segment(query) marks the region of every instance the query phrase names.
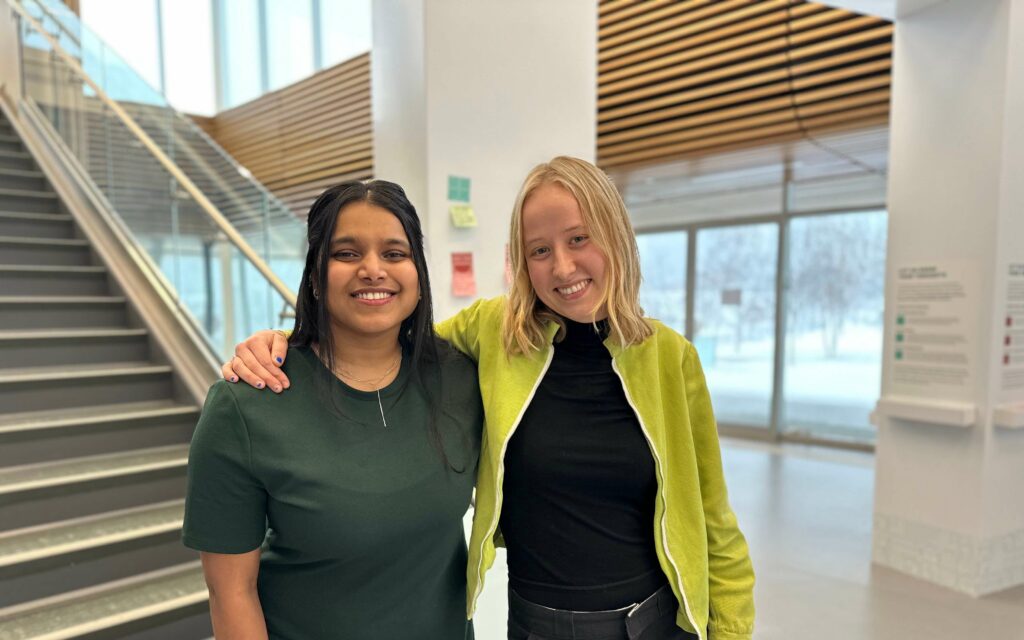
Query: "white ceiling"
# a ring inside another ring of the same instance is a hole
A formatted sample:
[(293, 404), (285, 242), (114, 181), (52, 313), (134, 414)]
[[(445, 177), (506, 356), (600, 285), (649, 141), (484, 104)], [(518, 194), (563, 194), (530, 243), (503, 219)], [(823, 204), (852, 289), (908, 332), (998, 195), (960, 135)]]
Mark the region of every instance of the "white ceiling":
[(825, 0), (822, 4), (852, 11), (866, 15), (871, 15), (880, 17), (890, 21), (910, 14), (932, 5), (950, 0)]

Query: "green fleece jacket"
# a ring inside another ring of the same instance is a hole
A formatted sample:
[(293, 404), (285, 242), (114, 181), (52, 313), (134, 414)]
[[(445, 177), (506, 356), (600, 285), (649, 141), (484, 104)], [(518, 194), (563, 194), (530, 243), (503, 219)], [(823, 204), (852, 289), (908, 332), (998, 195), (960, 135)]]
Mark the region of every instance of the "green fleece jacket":
[[(608, 340), (604, 343), (613, 357), (613, 368), (622, 381), (628, 401), (636, 413), (655, 460), (658, 487), (653, 533), (659, 561), (680, 604), (677, 625), (705, 640), (750, 640), (754, 621), (753, 588), (754, 576), (747, 545), (728, 502), (716, 425), (705, 380), (696, 351), (685, 338), (656, 321), (651, 321), (656, 333), (642, 343), (624, 349)], [(481, 300), (437, 326), (438, 334), (477, 361), (486, 421), (479, 467), (467, 576), (467, 615), (472, 618), (486, 573), (495, 560), (495, 543), (501, 544), (498, 523), (501, 508), (505, 450), (553, 357), (553, 346), (528, 356), (507, 357), (503, 349), (502, 328), (506, 297)], [(547, 327), (549, 342), (553, 340), (558, 326), (553, 322)]]

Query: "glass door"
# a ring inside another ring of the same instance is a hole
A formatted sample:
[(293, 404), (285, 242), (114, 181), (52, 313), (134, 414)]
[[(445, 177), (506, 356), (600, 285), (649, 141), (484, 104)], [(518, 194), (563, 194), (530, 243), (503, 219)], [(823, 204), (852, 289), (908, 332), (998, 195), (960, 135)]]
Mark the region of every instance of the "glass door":
[(699, 229), (696, 239), (696, 279), (693, 340), (701, 359), (719, 423), (768, 429), (771, 423), (775, 352), (776, 282), (779, 225), (773, 222)]

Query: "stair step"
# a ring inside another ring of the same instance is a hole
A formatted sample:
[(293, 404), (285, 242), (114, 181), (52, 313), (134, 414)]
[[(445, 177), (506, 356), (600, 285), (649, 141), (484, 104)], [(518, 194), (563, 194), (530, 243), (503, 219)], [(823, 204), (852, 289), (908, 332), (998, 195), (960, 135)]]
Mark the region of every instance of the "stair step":
[(41, 190), (47, 189), (48, 184), (45, 176), (42, 172), (34, 169), (14, 168), (0, 166), (0, 188), (13, 188), (18, 189)]
[[(52, 366), (103, 363), (118, 361), (147, 361), (150, 356), (149, 333), (145, 328), (106, 328), (84, 329), (67, 328), (63, 329), (29, 329), (0, 331), (0, 371), (19, 367), (23, 363), (30, 362), (38, 366)], [(11, 283), (3, 281), (6, 277), (4, 269), (0, 266), (0, 291)]]
[(193, 406), (180, 404), (170, 400), (136, 403), (123, 403), (56, 410), (50, 409), (40, 411), (0, 414), (0, 437), (17, 433), (39, 432), (97, 425), (105, 425), (137, 420), (197, 415), (199, 410)]
[(56, 200), (58, 197), (56, 193), (48, 190), (28, 190), (22, 189), (0, 188), (0, 197), (22, 197), (46, 200)]
[(0, 263), (9, 264), (77, 266), (91, 264), (91, 251), (88, 241), (84, 239), (65, 239), (37, 238), (0, 235)]
[(167, 399), (155, 401), (112, 404), (0, 415), (0, 467), (54, 461), (67, 456), (69, 451), (80, 456), (100, 455), (189, 442), (200, 414), (200, 407)]
[(72, 216), (64, 214), (28, 212), (0, 211), (0, 236), (11, 237), (44, 238), (56, 238), (69, 239), (74, 238), (75, 229)]
[(13, 296), (0, 296), (0, 331), (23, 330), (31, 328), (46, 329), (71, 328), (125, 328), (127, 323), (126, 299), (121, 296), (62, 296), (44, 295), (34, 296), (17, 295)]
[(8, 369), (0, 372), (0, 385), (29, 382), (33, 383), (63, 381), (81, 381), (99, 377), (103, 378), (128, 377), (172, 372), (172, 367), (165, 365), (156, 365), (145, 362), (119, 362), (111, 363), (63, 366), (54, 367), (50, 366)]
[(14, 151), (19, 151), (23, 149), (22, 143), (20, 138), (12, 133), (8, 133), (0, 132), (0, 148), (7, 149)]
[(180, 531), (183, 521), (184, 503), (182, 499), (91, 516), (4, 532), (0, 532), (0, 569), (16, 566), (105, 546), (113, 545), (140, 538)]
[(138, 507), (55, 522), (0, 533), (0, 576), (7, 588), (0, 590), (0, 608), (51, 596), (74, 589), (83, 588), (194, 560), (198, 555), (181, 544), (181, 532), (184, 510), (184, 500), (179, 499)]
[(4, 149), (0, 149), (0, 167), (31, 170), (36, 168), (34, 160), (29, 153), (22, 151), (13, 151)]
[(30, 212), (58, 213), (59, 199), (56, 193), (50, 191), (0, 188), (0, 209), (7, 210), (14, 210)]
[(189, 616), (207, 606), (208, 594), (200, 563), (196, 561), (85, 589), (78, 590), (43, 600), (0, 609), (0, 638), (15, 640), (63, 640), (134, 625), (144, 625), (147, 619), (165, 619)]
[(0, 497), (14, 496), (19, 493), (92, 482), (113, 478), (125, 479), (132, 476), (166, 469), (183, 468), (187, 464), (188, 448), (186, 444), (151, 448), (114, 454), (72, 458), (51, 462), (17, 466), (0, 469)]
[(116, 403), (120, 401), (139, 401), (169, 399), (174, 393), (171, 366), (150, 364), (146, 362), (108, 362), (83, 364), (22, 368), (11, 368), (0, 370), (0, 406), (10, 412), (23, 412), (50, 409), (74, 408)]
[(102, 296), (111, 292), (106, 268), (98, 266), (13, 265), (0, 264), (0, 296), (19, 296), (40, 295), (55, 296), (78, 295)]

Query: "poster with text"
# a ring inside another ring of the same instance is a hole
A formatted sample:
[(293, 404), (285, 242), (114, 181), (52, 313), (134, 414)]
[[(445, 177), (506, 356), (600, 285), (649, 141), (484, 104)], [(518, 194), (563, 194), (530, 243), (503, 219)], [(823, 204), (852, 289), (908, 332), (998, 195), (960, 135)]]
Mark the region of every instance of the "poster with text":
[(972, 400), (977, 369), (977, 343), (979, 315), (983, 305), (980, 295), (977, 265), (964, 261), (950, 261), (899, 266), (896, 271), (893, 300), (895, 313), (889, 315), (891, 339), (886, 357), (891, 365), (891, 386), (889, 393), (942, 400)]

